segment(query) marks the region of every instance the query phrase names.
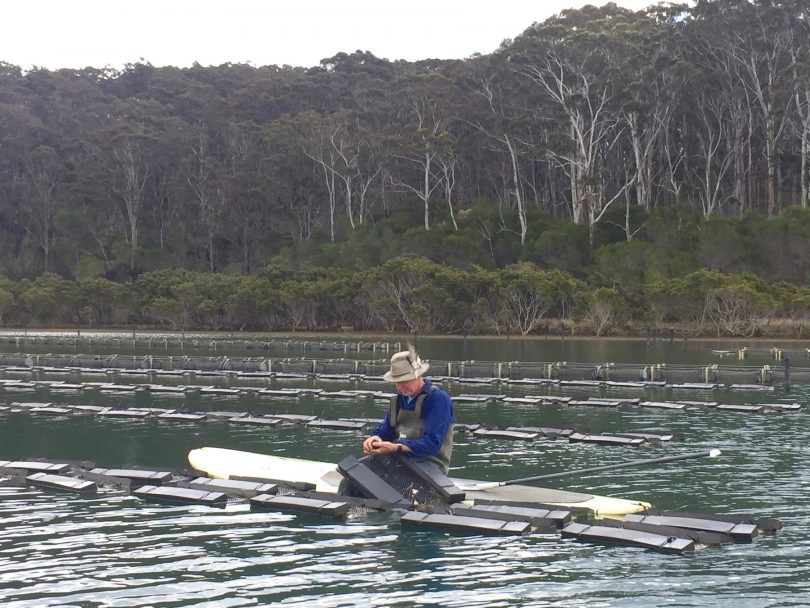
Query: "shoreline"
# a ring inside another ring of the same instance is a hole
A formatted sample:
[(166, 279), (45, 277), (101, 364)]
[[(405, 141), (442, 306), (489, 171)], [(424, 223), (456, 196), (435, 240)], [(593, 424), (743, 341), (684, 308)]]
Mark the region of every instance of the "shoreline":
[(403, 343), (423, 339), (441, 339), (458, 341), (469, 340), (510, 340), (536, 342), (558, 341), (643, 342), (673, 343), (696, 342), (765, 344), (777, 341), (791, 344), (806, 343), (810, 346), (810, 338), (798, 338), (777, 335), (748, 337), (694, 335), (679, 334), (650, 337), (635, 335), (598, 336), (594, 335), (568, 335), (562, 336), (558, 333), (521, 335), (459, 334), (403, 334), (355, 331), (291, 332), (238, 332), (218, 330), (166, 330), (146, 327), (132, 328), (111, 327), (107, 328), (71, 328), (67, 327), (45, 328), (19, 328), (8, 327), (0, 329), (0, 337), (15, 338), (42, 336), (85, 338), (115, 335), (122, 339), (148, 336), (193, 339), (201, 337), (236, 340), (254, 340), (258, 341), (278, 339), (287, 340), (298, 339), (305, 341), (322, 339), (367, 340)]

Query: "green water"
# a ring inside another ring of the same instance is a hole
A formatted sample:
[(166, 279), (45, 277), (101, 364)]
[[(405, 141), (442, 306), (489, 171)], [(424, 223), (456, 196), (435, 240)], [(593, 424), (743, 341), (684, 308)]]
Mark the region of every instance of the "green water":
[[(457, 419), (495, 427), (537, 425), (593, 431), (666, 430), (684, 434), (684, 443), (638, 449), (566, 443), (518, 443), (457, 436), (452, 475), (499, 480), (720, 447), (724, 456), (558, 480), (548, 486), (647, 500), (662, 508), (719, 512), (749, 512), (781, 519), (786, 527), (776, 535), (757, 538), (753, 543), (703, 549), (690, 557), (667, 556), (632, 548), (582, 544), (539, 533), (511, 539), (401, 528), (395, 515), (383, 514), (341, 522), (275, 513), (253, 513), (237, 502), (224, 509), (148, 505), (125, 493), (108, 492), (89, 499), (31, 489), (0, 487), (0, 605), (15, 607), (66, 606), (96, 607), (141, 606), (499, 606), (805, 606), (810, 604), (809, 525), (810, 481), (806, 465), (810, 452), (807, 412), (776, 414), (738, 414), (703, 408), (680, 411), (622, 407), (522, 406), (498, 403), (456, 405)], [(286, 427), (246, 427), (221, 422), (191, 423), (106, 419), (87, 415), (47, 418), (21, 413), (0, 413), (0, 459), (44, 458), (90, 460), (107, 467), (136, 465), (181, 468), (190, 449), (206, 445), (333, 461), (360, 450), (361, 433)], [(234, 410), (261, 413), (305, 413), (333, 417), (381, 417), (386, 405), (366, 398), (354, 399), (183, 396), (163, 397), (92, 394), (60, 395), (41, 390), (29, 393), (0, 392), (0, 402), (21, 401), (166, 407), (194, 411)], [(675, 398), (733, 403), (791, 401), (810, 402), (810, 386), (795, 386), (791, 392), (681, 391), (643, 389), (477, 386), (446, 382), (451, 394), (494, 392), (520, 396), (551, 392), (580, 398), (596, 394), (661, 400)], [(471, 358), (556, 360), (540, 350), (543, 340), (519, 347), (515, 340), (420, 341), (424, 356), (452, 359)], [(581, 341), (567, 359), (584, 361), (583, 353), (595, 354), (593, 360), (650, 361), (648, 347), (660, 350), (658, 360), (668, 361), (666, 344), (612, 343)], [(382, 384), (297, 380), (250, 381), (272, 386), (383, 389)], [(146, 382), (132, 377), (53, 377), (67, 381)], [(712, 356), (696, 348), (692, 360), (675, 347), (687, 363)], [(238, 384), (237, 380), (195, 379), (202, 384)], [(23, 377), (0, 372), (1, 378)]]

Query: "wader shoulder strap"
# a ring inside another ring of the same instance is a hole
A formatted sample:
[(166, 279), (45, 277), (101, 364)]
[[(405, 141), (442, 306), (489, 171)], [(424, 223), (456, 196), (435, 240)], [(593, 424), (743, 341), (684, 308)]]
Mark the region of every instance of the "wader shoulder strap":
[(436, 385), (431, 385), (430, 389), (427, 394), (423, 392), (417, 397), (414, 409), (415, 416), (417, 419), (421, 419), (422, 406), (427, 396), (437, 389)]
[[(392, 426), (396, 426), (397, 424), (399, 413), (399, 405), (398, 407), (399, 394), (394, 394), (391, 398), (389, 409), (390, 414), (389, 418), (389, 422)], [(436, 385), (431, 385), (431, 387), (427, 394), (423, 392), (417, 397), (414, 409), (415, 419), (421, 419), (421, 415), (422, 405), (427, 396), (437, 389)]]

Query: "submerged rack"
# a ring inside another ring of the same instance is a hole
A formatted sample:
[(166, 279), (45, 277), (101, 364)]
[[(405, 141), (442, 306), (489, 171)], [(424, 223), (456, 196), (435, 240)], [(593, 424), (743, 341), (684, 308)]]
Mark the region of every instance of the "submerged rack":
[[(506, 362), (453, 361), (430, 360), (431, 377), (479, 385), (544, 384), (611, 386), (630, 388), (661, 387), (700, 388), (704, 389), (773, 387), (779, 383), (785, 384), (810, 382), (810, 368), (792, 368), (786, 364), (780, 366), (712, 365), (695, 365), (656, 363), (643, 363)], [(112, 373), (153, 376), (205, 376), (235, 378), (317, 378), (324, 381), (380, 381), (389, 367), (388, 359), (377, 360), (301, 358), (156, 356), (42, 354), (0, 354), (0, 370), (38, 374)]]
[[(233, 425), (271, 427), (296, 425), (307, 429), (363, 432), (373, 428), (380, 420), (364, 418), (349, 418), (331, 419), (311, 415), (287, 413), (261, 414), (235, 410), (215, 411), (180, 411), (169, 408), (157, 408), (69, 405), (55, 407), (49, 402), (15, 402), (0, 406), (0, 414), (19, 413), (45, 418), (51, 418), (78, 415), (92, 415), (102, 419), (153, 420), (161, 423), (191, 423), (224, 422)], [(579, 432), (573, 429), (562, 429), (546, 427), (509, 427), (505, 429), (486, 428), (479, 424), (455, 424), (455, 431), (477, 439), (506, 440), (534, 442), (563, 441), (571, 443), (585, 443), (610, 446), (636, 447), (683, 441), (682, 436), (668, 432), (623, 432), (599, 433)]]

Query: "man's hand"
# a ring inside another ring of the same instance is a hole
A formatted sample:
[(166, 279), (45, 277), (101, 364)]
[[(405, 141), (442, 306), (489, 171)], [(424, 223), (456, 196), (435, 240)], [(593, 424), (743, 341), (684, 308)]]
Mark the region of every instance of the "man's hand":
[(402, 451), (411, 451), (404, 444), (399, 444), (394, 442), (383, 441), (379, 436), (371, 436), (364, 441), (363, 446), (364, 453), (370, 455), (379, 455), (397, 453), (402, 445)]
[(378, 444), (382, 443), (382, 439), (378, 436), (374, 435), (367, 438), (363, 443), (363, 450), (365, 454), (372, 454)]

